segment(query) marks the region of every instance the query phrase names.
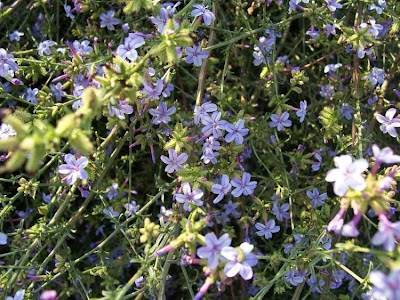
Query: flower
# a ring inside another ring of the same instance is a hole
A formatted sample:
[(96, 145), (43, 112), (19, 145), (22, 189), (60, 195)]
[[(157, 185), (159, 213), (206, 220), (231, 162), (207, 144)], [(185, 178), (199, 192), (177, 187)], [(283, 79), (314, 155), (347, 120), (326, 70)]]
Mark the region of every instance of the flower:
[(107, 27), (108, 30), (111, 31), (115, 29), (114, 25), (116, 25), (120, 23), (120, 20), (116, 18), (114, 18), (115, 12), (111, 10), (110, 9), (107, 13), (107, 14), (102, 13), (100, 16), (100, 21), (101, 19), (100, 25), (102, 28)]
[(230, 181), (232, 185), (235, 189), (230, 193), (235, 197), (240, 197), (242, 194), (246, 196), (253, 194), (255, 187), (256, 189), (257, 182), (255, 181), (250, 181), (251, 177), (250, 173), (244, 172), (242, 178), (243, 179), (235, 178)]
[(82, 42), (80, 42), (76, 40), (72, 43), (73, 50), (74, 49), (78, 55), (83, 56), (86, 54), (94, 52), (93, 51), (93, 47), (89, 46), (90, 44), (91, 43), (87, 40), (83, 40)]
[(39, 91), (38, 88), (30, 89), (32, 88), (28, 88), (25, 90), (24, 97), (25, 100), (34, 104), (38, 104), (36, 96), (37, 95)]
[(23, 289), (17, 291), (14, 297), (7, 296), (5, 299), (6, 300), (23, 300), (25, 292), (25, 290)]
[(312, 38), (310, 39), (317, 40), (319, 37), (319, 31), (315, 29), (314, 25), (311, 25), (311, 27), (307, 32), (306, 30), (306, 34), (310, 36)]
[(135, 201), (131, 201), (130, 203), (126, 203), (124, 206), (126, 210), (127, 211), (123, 214), (127, 217), (129, 217), (134, 214), (139, 210), (140, 206), (141, 205), (137, 205)]
[(375, 87), (378, 83), (381, 84), (383, 84), (385, 75), (385, 71), (381, 69), (374, 67), (373, 69), (372, 67), (372, 72), (367, 75), (366, 77), (369, 81), (371, 84), (371, 85)]
[(337, 234), (340, 234), (342, 230), (344, 222), (343, 218), (346, 211), (347, 210), (342, 208), (330, 222), (327, 227), (328, 232), (329, 231), (333, 231)]
[(316, 188), (314, 188), (312, 192), (308, 190), (309, 191), (306, 191), (307, 196), (311, 199), (311, 204), (313, 208), (316, 208), (322, 206), (324, 203), (324, 201), (327, 197), (327, 193), (320, 194), (318, 189)]
[(306, 113), (307, 106), (307, 102), (305, 99), (304, 101), (300, 101), (300, 109), (297, 110), (296, 115), (296, 117), (297, 115), (300, 119), (301, 124), (303, 122), (307, 112)]
[(243, 143), (243, 136), (247, 135), (250, 129), (244, 128), (244, 120), (240, 119), (234, 124), (229, 123), (225, 126), (225, 130), (229, 133), (225, 136), (225, 141), (228, 143), (235, 141), (235, 145), (239, 145)]
[(176, 108), (173, 106), (169, 108), (167, 108), (167, 106), (165, 102), (160, 102), (157, 108), (158, 109), (150, 109), (149, 112), (151, 115), (155, 117), (152, 121), (152, 123), (157, 125), (162, 124), (160, 123), (166, 124), (171, 121), (170, 115), (174, 114), (176, 112)]
[(2, 48), (0, 48), (0, 76), (4, 78), (8, 76), (14, 76), (14, 71), (15, 73), (18, 69), (18, 65), (16, 64), (14, 56), (11, 54), (7, 54), (6, 50)]
[(400, 126), (400, 120), (399, 118), (395, 118), (396, 112), (397, 112), (395, 108), (391, 108), (386, 112), (385, 116), (378, 114), (376, 116), (377, 121), (383, 125), (380, 126), (380, 130), (384, 133), (389, 133), (389, 135), (395, 138), (398, 136), (397, 132), (395, 128)]
[(282, 131), (285, 127), (289, 127), (292, 125), (292, 121), (290, 120), (289, 119), (289, 113), (286, 111), (281, 114), (272, 114), (270, 118), (271, 118), (272, 122), (268, 123), (271, 128), (277, 127), (278, 132), (279, 131)]
[(167, 157), (163, 155), (161, 156), (161, 160), (166, 164), (165, 171), (168, 173), (173, 173), (173, 172), (183, 168), (182, 164), (186, 162), (188, 158), (188, 156), (186, 153), (182, 153), (178, 155), (176, 151), (173, 149), (169, 149), (168, 152), (169, 157)]
[(272, 237), (272, 233), (276, 233), (280, 231), (280, 226), (276, 226), (275, 224), (275, 220), (270, 220), (266, 222), (265, 225), (261, 223), (256, 223), (255, 225), (255, 229), (260, 230), (255, 233), (259, 236), (263, 236), (267, 239), (273, 238)]
[(348, 120), (351, 120), (353, 118), (353, 114), (354, 112), (353, 108), (348, 105), (349, 104), (344, 104), (340, 109), (341, 114)]
[(245, 280), (250, 280), (253, 276), (253, 272), (251, 267), (255, 266), (257, 263), (257, 258), (255, 254), (251, 253), (254, 247), (254, 246), (246, 242), (244, 242), (237, 248), (230, 247), (230, 246), (222, 248), (221, 255), (229, 261), (224, 268), (224, 272), (227, 277), (233, 277), (239, 273), (241, 277)]
[(41, 56), (45, 55), (43, 54), (50, 55), (51, 53), (51, 49), (49, 48), (57, 44), (53, 41), (49, 40), (42, 41), (44, 42), (39, 43), (38, 48), (38, 54)]
[(368, 6), (368, 10), (375, 10), (379, 15), (382, 14), (384, 8), (388, 8), (386, 2), (385, 4), (385, 0), (378, 0), (378, 4), (372, 4)]
[(230, 183), (230, 181), (228, 175), (224, 174), (223, 174), (221, 178), (221, 184), (214, 184), (211, 188), (211, 190), (213, 193), (218, 195), (213, 201), (214, 205), (215, 204), (221, 201), (226, 194), (230, 191), (232, 186)]
[(67, 164), (63, 164), (58, 167), (58, 172), (63, 175), (65, 175), (62, 180), (63, 181), (67, 182), (67, 184), (72, 185), (75, 183), (78, 178), (82, 180), (86, 180), (88, 178), (88, 174), (84, 169), (87, 165), (88, 164), (88, 160), (86, 157), (82, 156), (77, 160), (76, 159), (72, 154), (69, 154), (65, 155), (64, 160)]
[(3, 123), (0, 126), (0, 140), (5, 140), (12, 136), (15, 136), (16, 134), (15, 130), (13, 129), (11, 125)]
[(143, 89), (142, 92), (146, 95), (147, 95), (146, 99), (149, 100), (157, 100), (162, 93), (164, 85), (162, 79), (158, 79), (156, 85), (154, 86), (152, 82), (150, 82), (144, 81)]
[(113, 207), (112, 206), (108, 206), (110, 207), (103, 209), (103, 213), (107, 216), (106, 217), (111, 219), (119, 217), (119, 212), (115, 211)]
[(221, 250), (225, 247), (230, 246), (232, 240), (227, 233), (223, 234), (218, 240), (214, 233), (207, 233), (205, 236), (205, 246), (201, 247), (197, 250), (197, 254), (200, 258), (208, 260), (207, 265), (210, 269), (215, 270), (218, 265), (219, 260), (221, 260)]
[(342, 156), (335, 157), (334, 161), (336, 168), (329, 171), (328, 172), (325, 180), (329, 182), (334, 182), (334, 191), (336, 195), (341, 196), (345, 195), (349, 187), (357, 191), (361, 191), (365, 189), (366, 185), (365, 179), (362, 177), (362, 173), (368, 168), (368, 162), (364, 159), (358, 159), (353, 162), (353, 158), (349, 155), (340, 155)]
[(117, 55), (125, 59), (127, 59), (131, 61), (131, 62), (136, 60), (138, 56), (136, 49), (145, 44), (145, 41), (143, 37), (137, 34), (130, 33), (128, 37), (124, 39), (124, 44), (122, 44), (118, 46), (116, 51)]
[(10, 41), (20, 41), (20, 37), (25, 35), (23, 34), (25, 33), (15, 30), (9, 34), (9, 37)]
[(373, 285), (372, 290), (372, 299), (378, 299), (395, 300), (400, 299), (400, 269), (394, 269), (387, 277), (383, 272), (375, 270), (371, 272), (369, 279)]
[(7, 243), (7, 235), (1, 232), (0, 233), (0, 245), (6, 245)]
[(334, 87), (332, 85), (328, 84), (326, 85), (321, 85), (320, 94), (323, 98), (328, 99), (330, 99), (333, 95), (335, 92)]
[(61, 101), (61, 98), (65, 96), (65, 92), (62, 90), (63, 88), (61, 83), (57, 83), (56, 85), (50, 84), (50, 88), (51, 92), (57, 101)]
[(116, 105), (109, 106), (109, 115), (112, 116), (117, 116), (120, 120), (124, 120), (125, 119), (125, 115), (129, 115), (133, 113), (133, 109), (131, 105), (128, 104), (128, 101), (122, 100), (123, 101), (119, 101)]
[(399, 155), (395, 155), (394, 156), (392, 148), (386, 147), (381, 150), (379, 148), (375, 143), (372, 147), (373, 154), (376, 160), (383, 163), (390, 164), (399, 163), (400, 161), (400, 157)]
[(195, 4), (192, 6), (196, 8), (191, 12), (191, 14), (192, 16), (197, 17), (201, 16), (203, 19), (205, 25), (210, 25), (212, 21), (216, 20), (215, 19), (215, 15), (212, 12), (202, 5), (198, 4)]
[(293, 267), (285, 276), (285, 280), (294, 286), (297, 286), (303, 282), (305, 278), (304, 279), (304, 274), (298, 270), (294, 268)]
[(383, 245), (383, 248), (387, 251), (393, 251), (395, 248), (395, 243), (396, 239), (400, 239), (400, 222), (396, 222), (394, 223), (390, 222), (386, 216), (382, 213), (379, 215), (379, 219), (380, 219), (378, 232), (373, 236), (372, 240), (372, 244), (377, 246), (378, 245)]
[(202, 50), (200, 45), (195, 45), (192, 47), (186, 47), (185, 50), (186, 54), (188, 55), (185, 61), (185, 62), (189, 64), (193, 63), (196, 67), (201, 66), (202, 62), (202, 58), (203, 59), (207, 58), (209, 54), (208, 51)]
[(325, 1), (327, 4), (328, 9), (332, 12), (336, 11), (336, 9), (339, 9), (343, 7), (342, 4), (338, 3), (338, 0), (325, 0)]
[[(176, 11), (176, 7), (180, 5), (181, 1), (174, 4), (170, 2), (166, 2), (160, 10), (160, 15), (159, 17), (155, 17), (151, 16), (150, 19), (152, 23), (156, 26), (157, 30), (161, 33), (163, 33), (168, 20), (169, 19), (173, 19), (175, 11)], [(176, 31), (179, 27), (179, 23), (175, 19), (174, 21), (174, 28)]]
[(207, 115), (204, 116), (201, 120), (201, 121), (204, 126), (202, 130), (202, 133), (207, 136), (212, 134), (215, 138), (222, 136), (222, 131), (220, 130), (224, 130), (226, 126), (227, 122), (228, 121), (222, 120), (220, 120), (221, 116), (221, 112), (220, 112), (214, 111), (211, 116)]
[(287, 203), (284, 204), (280, 206), (279, 205), (277, 202), (274, 202), (273, 205), (272, 212), (275, 216), (278, 221), (283, 221), (283, 218), (288, 219), (290, 218), (290, 215), (288, 211), (290, 207), (291, 206)]
[(213, 112), (217, 111), (217, 105), (209, 102), (206, 102), (199, 106), (196, 106), (194, 112), (194, 124), (199, 124), (200, 120), (201, 120), (205, 117), (209, 115), (207, 114)]
[(184, 204), (183, 207), (185, 211), (191, 211), (191, 207), (190, 207), (189, 203), (195, 204), (197, 206), (202, 206), (204, 202), (200, 200), (202, 197), (204, 193), (199, 189), (192, 191), (189, 183), (185, 182), (187, 183), (183, 183), (181, 187), (182, 187), (183, 194), (176, 194), (176, 201), (180, 203)]
[(64, 8), (66, 16), (72, 20), (76, 19), (75, 18), (75, 15), (72, 14), (72, 9), (70, 5), (64, 4)]

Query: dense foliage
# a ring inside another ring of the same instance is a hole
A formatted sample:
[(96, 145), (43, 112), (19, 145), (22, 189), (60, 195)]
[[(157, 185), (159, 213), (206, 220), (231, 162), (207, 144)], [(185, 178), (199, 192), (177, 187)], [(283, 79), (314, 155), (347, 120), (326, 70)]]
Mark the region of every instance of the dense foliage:
[(0, 41), (0, 161), (0, 299), (178, 299), (314, 299), (400, 299), (400, 228), (396, 182), (400, 177), (399, 116), (399, 52), (400, 7), (395, 0), (340, 1), (336, 0), (196, 1), (164, 2), (157, 0), (29, 0), (0, 1), (0, 25), (3, 35)]

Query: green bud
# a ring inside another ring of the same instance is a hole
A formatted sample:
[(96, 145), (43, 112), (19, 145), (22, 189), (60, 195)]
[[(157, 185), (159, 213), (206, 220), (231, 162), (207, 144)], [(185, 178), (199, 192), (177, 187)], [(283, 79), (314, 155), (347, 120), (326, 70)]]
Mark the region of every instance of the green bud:
[(70, 114), (66, 115), (58, 121), (57, 126), (55, 132), (57, 136), (65, 137), (69, 136), (76, 127), (79, 126), (79, 122), (77, 122), (77, 121), (74, 114)]
[(4, 123), (11, 125), (14, 130), (16, 131), (17, 135), (22, 136), (27, 134), (28, 132), (28, 130), (27, 125), (26, 125), (19, 119), (14, 115), (8, 114), (3, 120)]
[(85, 135), (83, 131), (79, 129), (74, 129), (69, 138), (69, 141), (72, 147), (79, 151), (82, 155), (89, 155), (93, 153), (94, 151), (94, 147), (89, 138)]
[(22, 166), (26, 159), (26, 153), (20, 150), (17, 150), (11, 154), (11, 156), (7, 161), (5, 167), (6, 167), (6, 171), (12, 172), (18, 169)]
[(46, 148), (45, 144), (39, 141), (37, 136), (35, 142), (33, 148), (31, 152), (31, 155), (26, 166), (26, 170), (29, 172), (33, 172), (39, 169), (41, 163), (46, 153)]

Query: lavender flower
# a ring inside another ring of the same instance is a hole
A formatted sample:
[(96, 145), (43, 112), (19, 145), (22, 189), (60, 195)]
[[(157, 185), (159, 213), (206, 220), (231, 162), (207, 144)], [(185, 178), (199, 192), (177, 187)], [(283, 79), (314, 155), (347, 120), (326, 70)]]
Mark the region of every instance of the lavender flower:
[(202, 206), (204, 202), (200, 200), (202, 197), (204, 193), (199, 189), (194, 190), (192, 191), (189, 183), (183, 183), (181, 187), (182, 189), (183, 194), (176, 194), (176, 201), (183, 204), (183, 209), (186, 211), (191, 211), (190, 203), (195, 205), (198, 206)]
[(379, 220), (380, 219), (378, 232), (373, 236), (372, 240), (372, 244), (377, 246), (378, 245), (383, 245), (383, 248), (387, 251), (393, 251), (395, 248), (395, 244), (396, 240), (400, 240), (400, 222), (391, 223), (387, 218), (382, 212), (379, 216)]
[(256, 222), (255, 227), (258, 231), (255, 233), (259, 236), (263, 236), (267, 239), (268, 239), (272, 238), (272, 234), (280, 231), (280, 226), (276, 226), (274, 220), (270, 220), (266, 222), (265, 225), (261, 223), (257, 223)]
[(307, 280), (307, 283), (310, 288), (311, 292), (315, 293), (316, 292), (320, 294), (322, 293), (322, 287), (323, 287), (325, 283), (322, 279), (318, 280), (319, 279), (315, 276), (311, 276), (309, 280)]
[(38, 94), (39, 90), (37, 88), (31, 89), (32, 88), (28, 88), (25, 90), (24, 97), (25, 100), (34, 104), (38, 104), (38, 102), (36, 96)]
[(182, 164), (183, 164), (187, 161), (188, 157), (187, 153), (182, 153), (178, 155), (174, 149), (169, 149), (168, 151), (169, 157), (167, 157), (163, 155), (161, 156), (161, 160), (167, 165), (165, 169), (166, 173), (173, 173), (173, 172), (183, 168)]
[(6, 245), (7, 243), (7, 235), (1, 232), (0, 233), (0, 245)]
[(109, 105), (109, 115), (112, 116), (117, 116), (120, 120), (124, 120), (125, 119), (125, 115), (129, 115), (133, 113), (133, 109), (131, 105), (128, 104), (128, 101), (122, 100), (123, 101), (119, 101), (116, 105)]
[(19, 290), (18, 290), (14, 296), (14, 297), (8, 296), (4, 299), (7, 300), (23, 300), (25, 292), (25, 290), (23, 289)]
[(77, 54), (81, 56), (85, 56), (85, 55), (93, 52), (93, 47), (90, 46), (90, 42), (88, 40), (84, 40), (81, 42), (75, 40), (72, 44), (73, 49), (75, 50)]
[(114, 218), (118, 218), (120, 214), (119, 212), (115, 211), (113, 207), (111, 206), (107, 207), (109, 208), (103, 209), (103, 212), (107, 218), (113, 219)]
[(349, 155), (340, 155), (342, 156), (335, 157), (334, 160), (336, 168), (329, 170), (325, 179), (325, 180), (329, 182), (334, 182), (334, 191), (336, 195), (341, 196), (345, 195), (349, 187), (357, 191), (361, 191), (365, 189), (366, 185), (365, 179), (362, 177), (362, 173), (368, 168), (368, 162), (364, 159), (358, 159), (353, 162), (353, 158)]
[(100, 21), (101, 19), (100, 25), (102, 28), (107, 27), (107, 28), (109, 31), (113, 31), (115, 29), (114, 25), (116, 25), (120, 23), (120, 20), (116, 18), (114, 18), (115, 12), (111, 10), (110, 9), (107, 13), (107, 14), (102, 13), (100, 16)]
[(225, 141), (228, 143), (235, 141), (235, 144), (238, 145), (242, 144), (244, 139), (242, 137), (247, 135), (250, 129), (244, 128), (244, 120), (240, 119), (234, 124), (229, 123), (225, 126), (225, 130), (229, 133), (225, 136)]
[(238, 248), (226, 247), (222, 248), (221, 255), (229, 261), (224, 268), (224, 272), (227, 277), (233, 277), (239, 273), (241, 277), (245, 280), (250, 280), (253, 276), (253, 271), (251, 267), (255, 266), (257, 263), (257, 258), (255, 254), (251, 253), (254, 247), (254, 246), (246, 242), (241, 244)]
[(213, 112), (211, 116), (207, 115), (204, 116), (201, 120), (201, 121), (204, 126), (202, 130), (202, 133), (207, 136), (212, 134), (215, 138), (222, 136), (222, 131), (220, 130), (224, 130), (227, 123), (228, 122), (224, 120), (220, 120), (221, 116), (221, 112)]
[(199, 106), (196, 106), (194, 112), (194, 124), (199, 124), (199, 123), (204, 117), (208, 117), (209, 116), (208, 113), (211, 113), (217, 111), (217, 105), (209, 102), (206, 102)]
[(396, 269), (391, 271), (388, 277), (380, 271), (375, 270), (371, 272), (370, 277), (370, 281), (373, 285), (372, 290), (372, 299), (377, 299), (395, 300), (400, 299), (400, 269)]
[(400, 127), (400, 120), (399, 118), (395, 118), (396, 112), (397, 112), (395, 108), (391, 108), (386, 112), (385, 116), (378, 114), (376, 116), (377, 121), (383, 125), (380, 126), (380, 130), (384, 133), (389, 133), (389, 135), (395, 138), (399, 135), (398, 134), (396, 130), (397, 127)]
[(163, 124), (161, 123), (166, 124), (171, 121), (170, 115), (174, 114), (176, 112), (176, 108), (173, 106), (169, 108), (167, 108), (167, 106), (165, 102), (160, 102), (157, 108), (158, 109), (150, 109), (149, 112), (151, 115), (155, 117), (152, 121), (152, 123), (156, 125)]
[(61, 174), (66, 176), (61, 180), (66, 182), (67, 184), (72, 185), (75, 183), (78, 178), (82, 180), (86, 180), (88, 177), (88, 173), (84, 170), (86, 167), (88, 163), (88, 159), (84, 156), (80, 157), (77, 161), (76, 159), (72, 154), (69, 154), (65, 155), (64, 160), (66, 163), (59, 166), (58, 171)]
[(145, 41), (143, 37), (136, 34), (134, 34), (130, 33), (128, 37), (124, 39), (124, 44), (119, 45), (116, 51), (117, 55), (125, 59), (127, 59), (131, 61), (131, 62), (136, 60), (138, 56), (136, 49), (145, 44)]
[(299, 270), (292, 268), (285, 276), (285, 280), (294, 286), (297, 286), (303, 282), (304, 280), (305, 279), (303, 274)]
[(270, 118), (271, 118), (272, 122), (268, 123), (271, 128), (277, 127), (278, 132), (279, 131), (282, 131), (285, 127), (289, 127), (292, 125), (292, 121), (290, 120), (289, 119), (289, 113), (286, 111), (279, 115), (275, 114), (272, 114)]
[[(158, 17), (150, 17), (151, 22), (155, 25), (158, 31), (158, 32), (163, 33), (168, 20), (173, 18), (177, 6), (179, 6), (181, 2), (178, 2), (174, 4), (169, 2), (163, 4), (163, 6), (160, 10), (160, 16)], [(174, 28), (176, 31), (179, 27), (179, 23), (175, 20), (174, 21)]]
[(250, 181), (251, 177), (250, 173), (244, 172), (242, 178), (242, 179), (235, 178), (230, 181), (232, 185), (235, 189), (231, 192), (232, 196), (236, 197), (240, 197), (242, 194), (246, 196), (253, 194), (255, 187), (256, 189), (257, 182), (255, 181)]
[(307, 106), (307, 102), (305, 99), (304, 101), (300, 101), (300, 109), (297, 110), (296, 115), (296, 117), (297, 115), (300, 119), (301, 124), (303, 122), (307, 112), (306, 113)]
[(221, 201), (226, 194), (230, 191), (232, 186), (231, 187), (230, 181), (228, 175), (224, 174), (223, 174), (221, 178), (221, 184), (214, 184), (211, 188), (211, 190), (213, 193), (218, 195), (213, 201), (214, 204), (216, 204)]
[(372, 68), (372, 72), (367, 75), (366, 77), (369, 81), (371, 84), (371, 85), (375, 87), (378, 83), (381, 84), (383, 84), (385, 75), (385, 71), (381, 69), (377, 68), (373, 67), (375, 68)]
[(314, 188), (312, 192), (308, 190), (309, 191), (306, 191), (307, 196), (311, 199), (311, 204), (313, 208), (316, 208), (321, 206), (324, 204), (324, 200), (327, 198), (327, 194), (326, 193), (320, 194), (318, 189), (316, 188)]
[(320, 94), (323, 98), (328, 99), (330, 99), (333, 95), (335, 92), (334, 87), (332, 85), (328, 84), (326, 85), (322, 85), (320, 90)]
[(53, 41), (49, 40), (46, 40), (40, 43), (39, 42), (38, 48), (38, 52), (39, 56), (43, 56), (44, 54), (46, 55), (50, 55), (51, 53), (51, 49), (49, 48), (57, 44)]
[(25, 33), (15, 30), (9, 34), (9, 37), (10, 41), (20, 41), (20, 37), (25, 35), (23, 34)]
[(368, 6), (368, 10), (375, 10), (378, 15), (379, 13), (379, 15), (383, 13), (383, 9), (387, 9), (388, 8), (386, 3), (385, 0), (378, 0), (378, 3), (376, 4), (372, 4)]
[(140, 206), (141, 205), (137, 205), (135, 201), (131, 201), (130, 203), (126, 203), (124, 206), (126, 210), (126, 212), (124, 214), (127, 218), (131, 216), (137, 212), (139, 210)]
[(207, 233), (205, 236), (205, 246), (201, 247), (197, 250), (197, 254), (200, 258), (208, 260), (207, 265), (209, 268), (213, 270), (217, 268), (219, 260), (221, 260), (221, 250), (225, 247), (230, 246), (231, 242), (231, 239), (227, 233), (223, 234), (218, 240), (214, 233)]
[(202, 50), (200, 45), (195, 45), (192, 47), (186, 47), (185, 50), (186, 54), (188, 55), (185, 61), (185, 62), (189, 64), (193, 63), (194, 65), (198, 67), (201, 66), (202, 62), (202, 58), (203, 59), (207, 58), (209, 54), (208, 51)]
[(216, 20), (215, 19), (215, 15), (212, 12), (202, 5), (198, 4), (194, 4), (193, 7), (195, 8), (191, 13), (192, 16), (197, 17), (201, 16), (203, 19), (205, 25), (210, 25), (212, 21)]
[(349, 104), (344, 104), (340, 109), (341, 114), (348, 120), (351, 120), (353, 118), (353, 114), (354, 112), (353, 108), (348, 105)]
[(325, 0), (326, 3), (328, 8), (331, 12), (335, 12), (337, 8), (338, 9), (339, 9), (343, 7), (342, 4), (338, 3), (338, 0)]
[(2, 48), (0, 48), (0, 76), (4, 78), (9, 77), (7, 76), (13, 77), (15, 72), (18, 70), (18, 65), (16, 64), (14, 56), (11, 54), (7, 54), (6, 50)]
[(285, 219), (289, 219), (290, 217), (289, 211), (290, 205), (287, 203), (284, 204), (280, 206), (279, 205), (277, 202), (274, 202), (273, 205), (272, 212), (275, 216), (278, 221), (283, 221), (284, 217)]
[(46, 290), (48, 291), (43, 291), (41, 295), (40, 296), (40, 300), (58, 300), (57, 293), (55, 290)]
[(377, 161), (388, 164), (400, 163), (400, 156), (398, 155), (394, 155), (392, 148), (386, 147), (381, 150), (376, 144), (372, 145), (372, 149), (374, 157), (376, 160)]
[(57, 83), (56, 85), (50, 84), (50, 89), (52, 93), (56, 100), (57, 101), (61, 101), (61, 98), (65, 96), (65, 92), (61, 89), (63, 88), (61, 83)]
[(72, 20), (76, 19), (75, 18), (75, 15), (72, 14), (73, 9), (72, 9), (70, 5), (64, 4), (64, 7), (63, 5), (65, 12), (66, 16)]
[(333, 231), (337, 234), (340, 234), (342, 230), (344, 222), (343, 218), (346, 211), (346, 209), (342, 208), (341, 208), (339, 212), (336, 215), (330, 222), (327, 227), (328, 232), (329, 231)]
[(306, 34), (310, 36), (312, 38), (310, 39), (317, 40), (319, 37), (319, 31), (315, 29), (314, 25), (311, 25), (311, 27), (307, 32), (306, 30)]
[(147, 95), (146, 99), (149, 100), (157, 100), (162, 93), (164, 85), (162, 79), (158, 79), (156, 85), (154, 86), (152, 82), (150, 82), (144, 81), (143, 89), (142, 92), (146, 95)]

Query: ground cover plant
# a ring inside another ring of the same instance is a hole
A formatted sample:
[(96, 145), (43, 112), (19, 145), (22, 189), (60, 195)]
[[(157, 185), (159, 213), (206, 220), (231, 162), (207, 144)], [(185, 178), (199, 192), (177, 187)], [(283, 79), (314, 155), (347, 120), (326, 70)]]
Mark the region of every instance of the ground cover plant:
[(15, 0), (0, 2), (0, 106), (0, 299), (262, 299), (400, 299), (400, 239), (399, 202), (397, 182), (400, 178), (400, 147), (397, 129), (400, 125), (399, 49), (400, 7), (395, 0), (340, 1), (336, 0), (197, 1), (117, 0)]

